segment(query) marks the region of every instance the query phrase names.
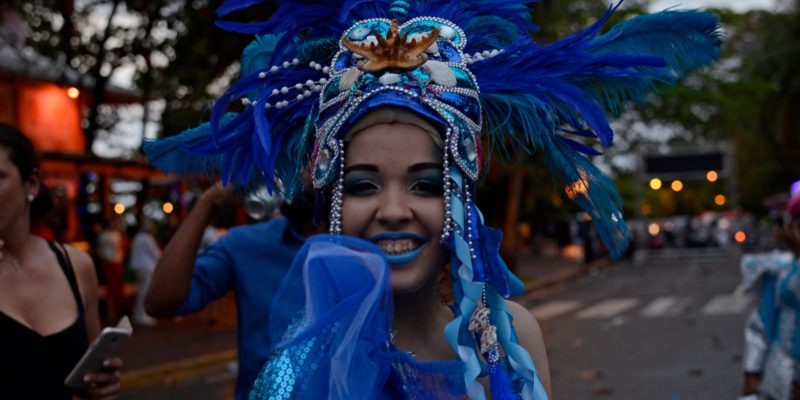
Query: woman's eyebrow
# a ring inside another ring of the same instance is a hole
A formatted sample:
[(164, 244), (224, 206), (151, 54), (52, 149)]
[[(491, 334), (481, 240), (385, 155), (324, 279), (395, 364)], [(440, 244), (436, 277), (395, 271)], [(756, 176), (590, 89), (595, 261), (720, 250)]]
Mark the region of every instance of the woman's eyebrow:
[(358, 171), (377, 172), (379, 171), (378, 167), (372, 164), (354, 164), (345, 168), (344, 173), (346, 174), (352, 171)]
[(442, 164), (440, 163), (431, 162), (427, 162), (425, 163), (421, 163), (415, 164), (409, 167), (408, 171), (411, 172), (417, 172), (425, 170), (432, 169), (442, 170), (443, 168)]

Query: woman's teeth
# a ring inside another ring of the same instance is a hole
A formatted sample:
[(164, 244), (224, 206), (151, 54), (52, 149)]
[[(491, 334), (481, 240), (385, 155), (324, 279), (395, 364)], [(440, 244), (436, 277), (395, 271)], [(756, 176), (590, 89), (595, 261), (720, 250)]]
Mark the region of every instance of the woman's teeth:
[(381, 240), (377, 242), (378, 247), (385, 253), (391, 255), (395, 255), (404, 253), (415, 250), (422, 245), (418, 241), (411, 239), (402, 239), (398, 240)]

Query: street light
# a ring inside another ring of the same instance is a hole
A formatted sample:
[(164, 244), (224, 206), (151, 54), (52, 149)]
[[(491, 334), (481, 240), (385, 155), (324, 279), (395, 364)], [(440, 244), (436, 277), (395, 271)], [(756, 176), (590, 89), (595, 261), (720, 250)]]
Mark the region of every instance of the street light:
[(662, 186), (662, 181), (658, 178), (652, 178), (649, 183), (650, 187), (654, 190), (659, 190)]
[(121, 203), (116, 203), (113, 208), (114, 212), (119, 215), (123, 214), (124, 213), (126, 209), (124, 205)]
[(73, 99), (77, 99), (79, 97), (80, 93), (79, 89), (75, 87), (69, 87), (67, 90), (67, 94), (69, 98)]
[(680, 180), (676, 180), (671, 183), (671, 189), (676, 192), (680, 192), (683, 188), (683, 184)]
[(712, 170), (709, 170), (706, 175), (706, 179), (710, 182), (716, 182), (718, 178), (718, 174), (716, 171)]
[(726, 197), (722, 194), (717, 194), (714, 198), (714, 202), (719, 206), (723, 206), (726, 202)]

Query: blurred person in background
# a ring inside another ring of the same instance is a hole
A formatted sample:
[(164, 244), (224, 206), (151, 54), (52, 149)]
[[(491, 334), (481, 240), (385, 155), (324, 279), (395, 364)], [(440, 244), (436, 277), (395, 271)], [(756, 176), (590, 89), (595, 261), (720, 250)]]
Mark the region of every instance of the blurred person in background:
[(800, 254), (800, 195), (796, 195), (788, 203), (783, 224), (776, 230), (785, 247), (768, 253), (748, 254), (742, 258), (741, 266), (745, 288), (751, 291), (757, 291), (760, 299), (758, 308), (751, 314), (745, 327), (744, 385), (742, 392), (742, 399), (800, 399), (800, 344), (797, 339), (800, 333), (800, 264), (797, 259)]
[(0, 390), (4, 399), (72, 399), (76, 393), (90, 398), (114, 398), (120, 389), (120, 368), (123, 362), (117, 357), (105, 361), (106, 369), (85, 376), (88, 387), (84, 392), (77, 393), (63, 385), (63, 381), (101, 329), (98, 311), (98, 286), (94, 266), (90, 257), (76, 248), (46, 240), (31, 233), (31, 219), (43, 217), (40, 213), (48, 210), (33, 206), (40, 187), (37, 162), (32, 144), (16, 127), (0, 123), (0, 205), (0, 272), (0, 329), (3, 339), (0, 349)]
[(129, 264), (131, 268), (137, 275), (138, 290), (134, 306), (133, 319), (134, 323), (143, 326), (156, 326), (157, 320), (147, 314), (144, 308), (144, 299), (147, 292), (152, 274), (161, 255), (161, 251), (154, 237), (156, 226), (152, 220), (144, 219), (139, 230), (132, 238)]
[(107, 315), (108, 321), (115, 322), (119, 318), (124, 296), (124, 252), (123, 248), (124, 244), (122, 219), (117, 216), (112, 219), (109, 225), (104, 228), (100, 233), (97, 240), (97, 254), (101, 264), (101, 269), (104, 280), (106, 295)]
[(203, 310), (230, 291), (236, 292), (239, 369), (236, 387), (236, 399), (246, 399), (260, 368), (266, 360), (270, 346), (268, 312), (279, 285), (306, 236), (317, 231), (311, 222), (312, 211), (307, 200), (299, 198), (290, 204), (284, 203), (280, 209), (283, 215), (264, 222), (234, 228), (202, 252), (198, 252), (214, 211), (230, 201), (231, 190), (219, 183), (204, 192), (164, 249), (163, 255), (157, 264), (145, 301), (147, 313), (158, 318), (170, 318)]

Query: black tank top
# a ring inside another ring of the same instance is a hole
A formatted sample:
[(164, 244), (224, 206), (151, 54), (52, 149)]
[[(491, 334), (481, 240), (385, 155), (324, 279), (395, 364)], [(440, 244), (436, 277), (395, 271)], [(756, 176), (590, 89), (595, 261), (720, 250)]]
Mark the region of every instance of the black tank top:
[(47, 242), (55, 254), (61, 268), (66, 276), (78, 307), (78, 317), (72, 325), (61, 331), (47, 336), (42, 336), (0, 311), (0, 386), (0, 398), (9, 400), (26, 399), (72, 399), (74, 391), (64, 386), (63, 381), (88, 347), (87, 331), (84, 320), (84, 309), (75, 274), (70, 259), (62, 245), (60, 249), (53, 243)]

